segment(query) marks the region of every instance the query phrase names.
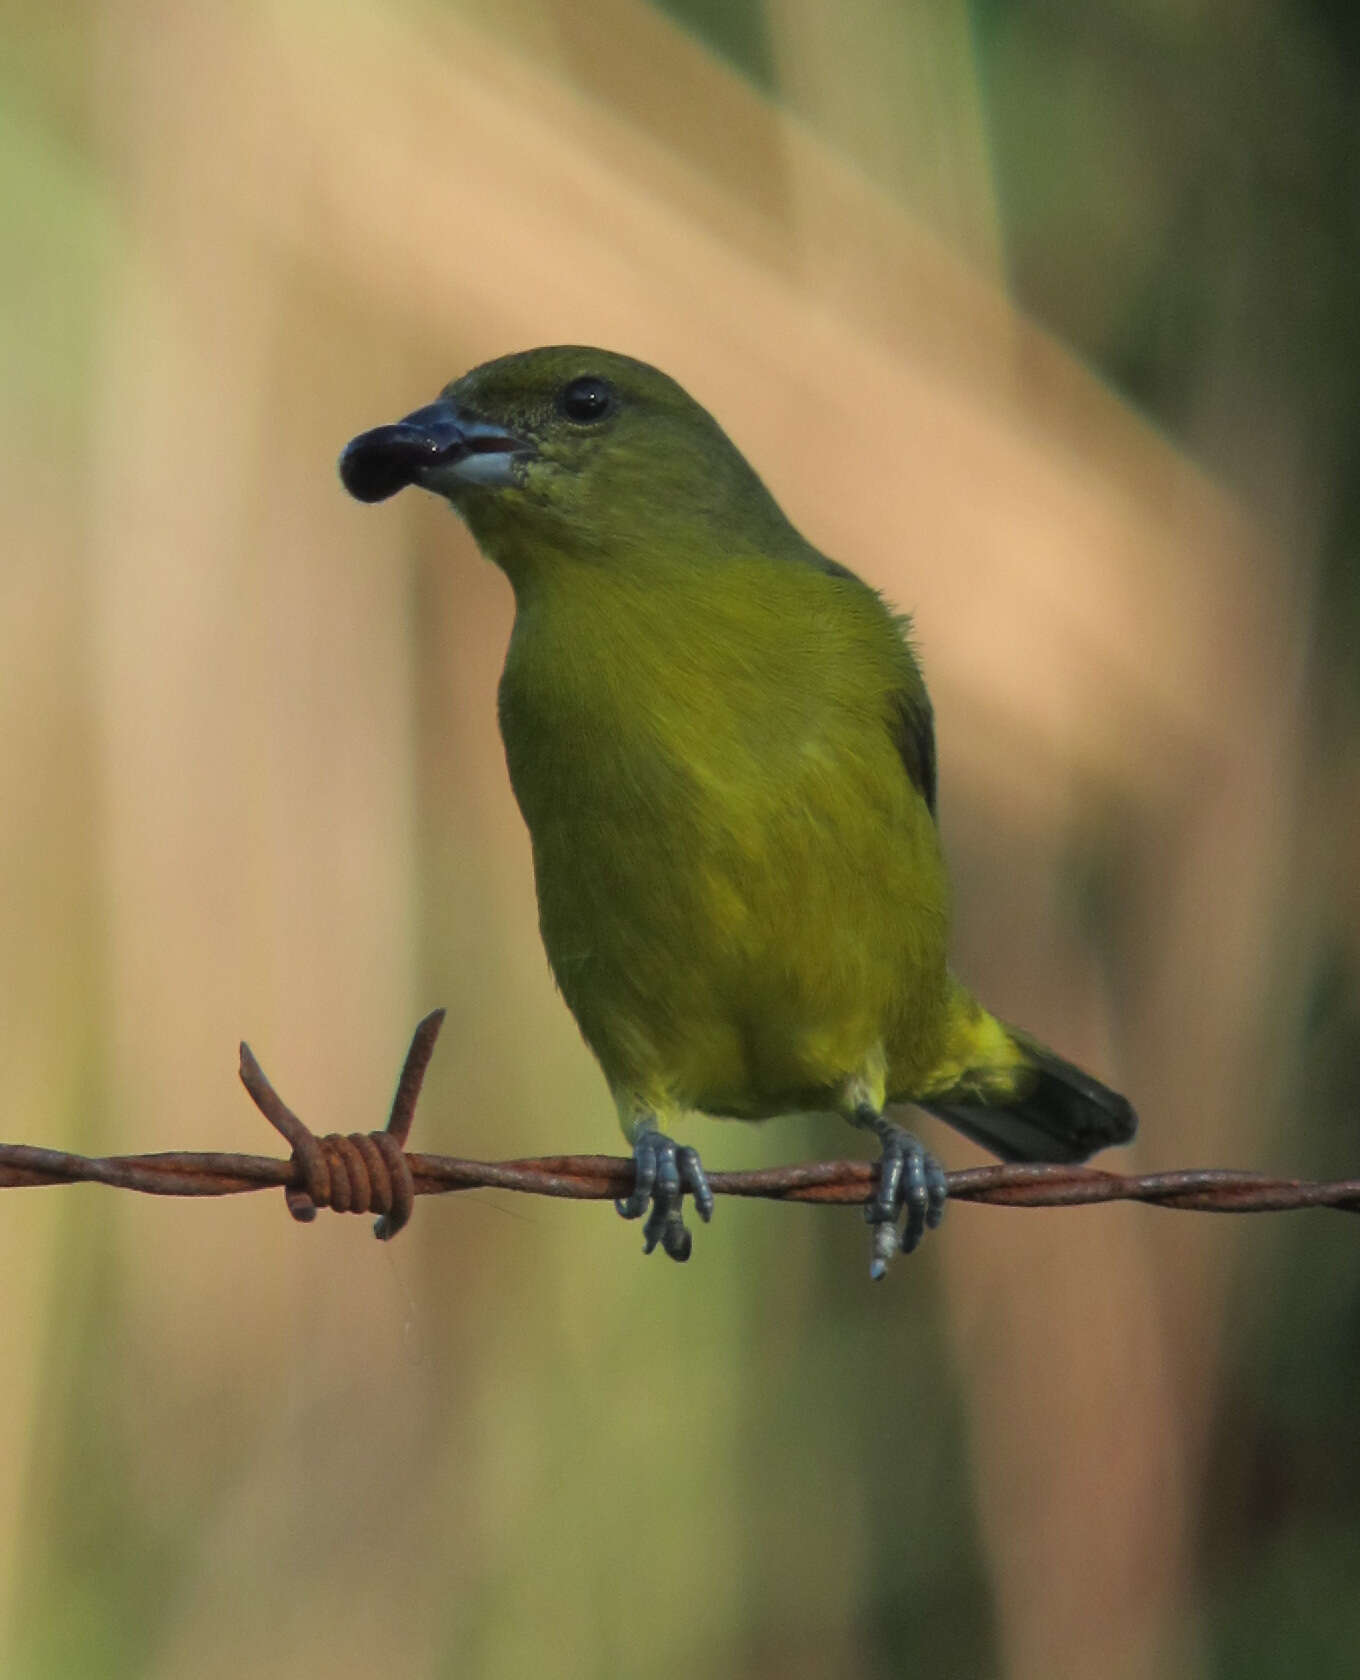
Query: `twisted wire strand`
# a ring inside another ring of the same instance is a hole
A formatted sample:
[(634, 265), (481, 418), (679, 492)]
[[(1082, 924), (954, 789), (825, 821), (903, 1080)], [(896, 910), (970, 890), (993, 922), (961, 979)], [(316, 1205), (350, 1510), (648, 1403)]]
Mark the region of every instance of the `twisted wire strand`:
[[(0, 1188), (91, 1182), (156, 1195), (221, 1196), (282, 1187), (291, 1216), (306, 1223), (322, 1208), (361, 1214), (376, 1212), (375, 1235), (387, 1241), (409, 1222), (416, 1196), (488, 1188), (582, 1200), (615, 1198), (633, 1189), (633, 1160), (600, 1155), (556, 1156), (493, 1162), (407, 1152), (405, 1146), (444, 1012), (440, 1009), (422, 1019), (411, 1042), (385, 1129), (377, 1132), (317, 1136), (280, 1098), (246, 1044), (241, 1045), (241, 1080), (257, 1108), (291, 1147), (288, 1159), (222, 1152), (176, 1152), (96, 1158), (28, 1145), (0, 1144)], [(946, 1174), (951, 1200), (1015, 1207), (1059, 1207), (1131, 1200), (1173, 1209), (1224, 1213), (1275, 1212), (1320, 1207), (1360, 1213), (1360, 1180), (1310, 1181), (1219, 1169), (1191, 1169), (1134, 1176), (1084, 1166), (1007, 1164), (970, 1168)], [(827, 1204), (864, 1203), (876, 1182), (876, 1163), (837, 1160), (739, 1172), (709, 1172), (714, 1194)]]

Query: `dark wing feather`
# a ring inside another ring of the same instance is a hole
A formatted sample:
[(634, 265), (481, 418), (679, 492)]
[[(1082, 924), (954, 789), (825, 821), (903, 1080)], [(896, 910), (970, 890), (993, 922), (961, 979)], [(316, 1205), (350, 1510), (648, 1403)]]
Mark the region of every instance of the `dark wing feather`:
[(924, 798), (933, 820), (936, 816), (937, 770), (932, 709), (923, 689), (915, 693), (900, 691), (892, 696), (892, 710), (889, 721), (893, 741), (911, 782)]

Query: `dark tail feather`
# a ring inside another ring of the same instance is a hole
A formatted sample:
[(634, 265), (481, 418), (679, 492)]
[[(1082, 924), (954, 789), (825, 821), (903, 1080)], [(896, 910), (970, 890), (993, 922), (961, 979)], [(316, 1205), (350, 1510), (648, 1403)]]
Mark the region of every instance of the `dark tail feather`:
[(933, 1102), (919, 1105), (957, 1128), (976, 1143), (1006, 1161), (1064, 1163), (1082, 1161), (1097, 1150), (1131, 1141), (1136, 1129), (1137, 1117), (1129, 1101), (1054, 1053), (1026, 1038), (1021, 1041), (1034, 1069), (1034, 1082), (1022, 1096), (992, 1105), (968, 1102)]

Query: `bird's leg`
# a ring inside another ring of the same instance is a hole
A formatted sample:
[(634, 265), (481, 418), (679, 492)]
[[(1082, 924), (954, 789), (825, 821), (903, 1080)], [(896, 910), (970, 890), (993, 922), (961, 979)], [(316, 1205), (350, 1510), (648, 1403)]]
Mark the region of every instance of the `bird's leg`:
[(645, 1115), (633, 1127), (633, 1149), (636, 1173), (635, 1186), (630, 1196), (616, 1201), (617, 1212), (628, 1220), (649, 1213), (644, 1228), (644, 1253), (650, 1254), (659, 1243), (670, 1258), (681, 1263), (689, 1258), (693, 1237), (682, 1220), (683, 1195), (688, 1189), (701, 1220), (710, 1221), (715, 1201), (696, 1149), (681, 1146), (657, 1128), (654, 1118)]
[[(870, 1103), (860, 1102), (849, 1115), (853, 1123), (875, 1132), (882, 1142), (877, 1188), (865, 1207), (865, 1218), (874, 1229), (870, 1277), (881, 1280), (895, 1252), (911, 1253), (918, 1245), (927, 1229), (937, 1228), (943, 1217), (947, 1195), (947, 1182), (943, 1168), (910, 1132), (890, 1122)], [(906, 1215), (899, 1235), (898, 1220)]]

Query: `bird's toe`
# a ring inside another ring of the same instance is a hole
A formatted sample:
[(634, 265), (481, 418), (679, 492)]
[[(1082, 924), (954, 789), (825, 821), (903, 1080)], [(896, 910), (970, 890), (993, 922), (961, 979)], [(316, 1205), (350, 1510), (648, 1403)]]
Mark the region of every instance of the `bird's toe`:
[(643, 1229), (644, 1253), (651, 1254), (659, 1245), (671, 1259), (681, 1263), (689, 1258), (693, 1239), (682, 1218), (683, 1195), (689, 1191), (702, 1221), (710, 1220), (715, 1202), (697, 1151), (691, 1147), (678, 1147), (672, 1138), (650, 1126), (638, 1132), (634, 1142), (635, 1184), (630, 1196), (616, 1200), (616, 1209), (624, 1218), (635, 1219), (647, 1214)]
[(877, 1184), (872, 1198), (865, 1204), (865, 1218), (874, 1229), (870, 1272), (875, 1281), (885, 1276), (890, 1262), (896, 1252), (911, 1253), (918, 1247), (926, 1231), (938, 1227), (943, 1217), (947, 1195), (947, 1181), (943, 1168), (909, 1131), (882, 1121), (874, 1127), (883, 1142)]

